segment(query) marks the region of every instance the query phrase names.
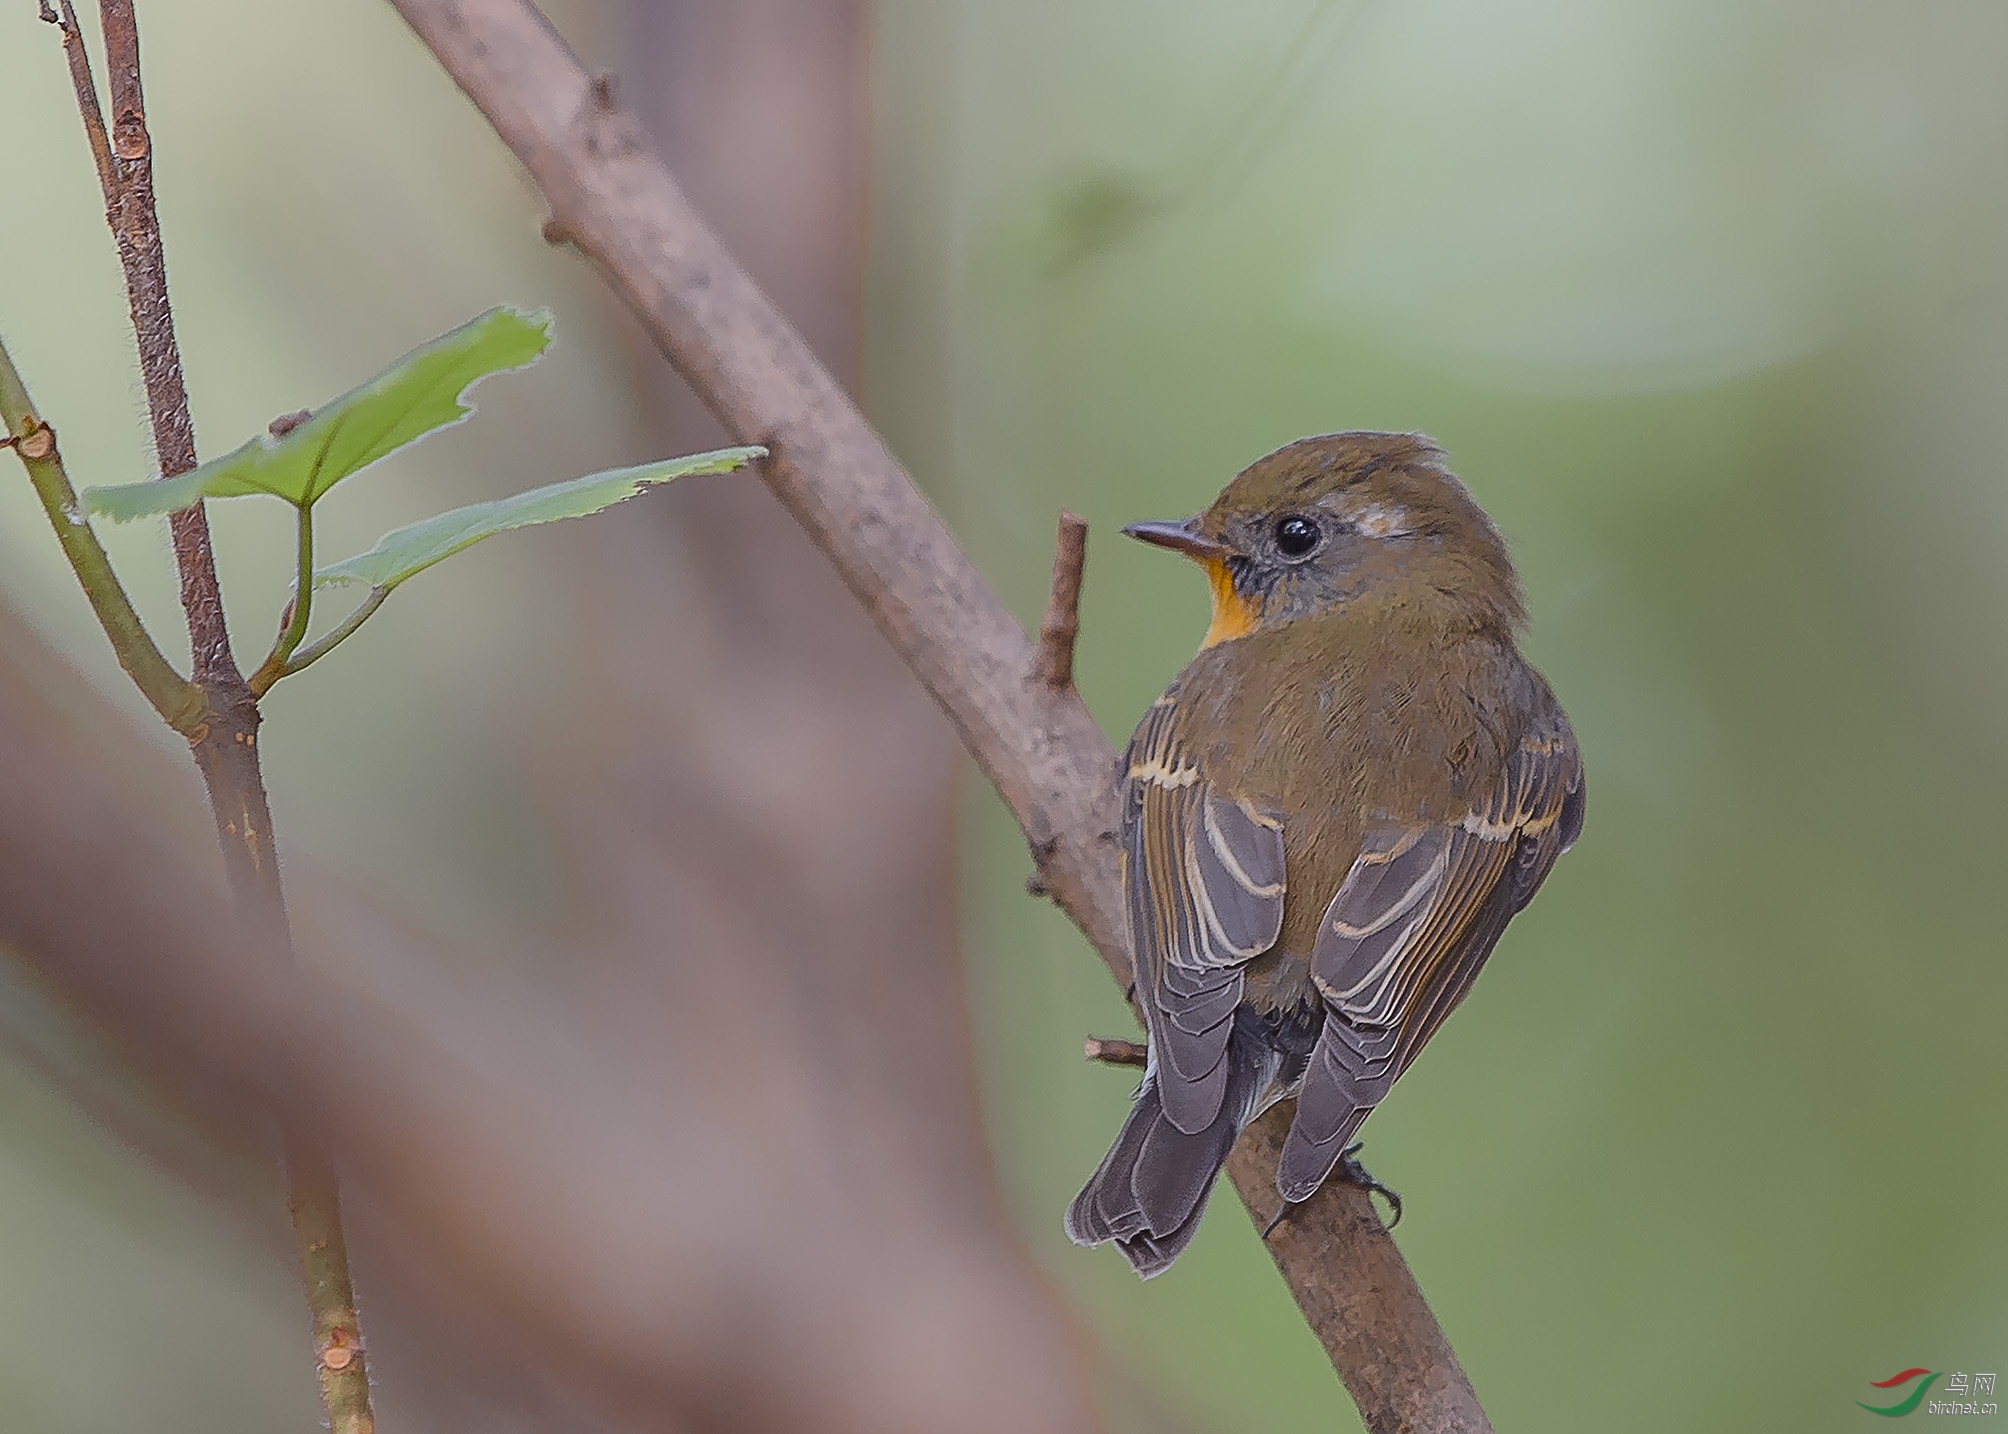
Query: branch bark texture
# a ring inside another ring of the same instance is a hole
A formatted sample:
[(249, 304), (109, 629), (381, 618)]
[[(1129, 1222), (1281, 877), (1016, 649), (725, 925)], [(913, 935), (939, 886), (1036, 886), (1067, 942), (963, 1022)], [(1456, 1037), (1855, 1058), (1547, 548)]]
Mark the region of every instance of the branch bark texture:
[[(1041, 884), (1086, 934), (1120, 983), (1130, 980), (1114, 845), (1116, 755), (1075, 691), (1046, 682), (1039, 653), (842, 390), (695, 213), (609, 85), (595, 82), (534, 7), (522, 0), (391, 0), (534, 177), (552, 208), (546, 232), (574, 244), (593, 262), (668, 358), (737, 440), (770, 447), (764, 480), (816, 541), (890, 642), (938, 702), (1027, 835)], [(1447, 1341), (1364, 1192), (1336, 1181), (1292, 1214), (1269, 1243), (1281, 1271), (1373, 1431), (1487, 1431), (1490, 1427)], [(1228, 1171), (1258, 1221), (1277, 1205), (1273, 1177), (1286, 1111), (1275, 1111), (1243, 1136)]]
[[(67, 60), (125, 277), (157, 458), (164, 478), (196, 467), (195, 441), (168, 293), (165, 255), (158, 222), (140, 72), (138, 38), (132, 0), (100, 0), (113, 117), (107, 127), (92, 78), (84, 40), (69, 0), (63, 0), (61, 25)], [(169, 516), (197, 684), (239, 675), (230, 648), (204, 507), (200, 504)]]

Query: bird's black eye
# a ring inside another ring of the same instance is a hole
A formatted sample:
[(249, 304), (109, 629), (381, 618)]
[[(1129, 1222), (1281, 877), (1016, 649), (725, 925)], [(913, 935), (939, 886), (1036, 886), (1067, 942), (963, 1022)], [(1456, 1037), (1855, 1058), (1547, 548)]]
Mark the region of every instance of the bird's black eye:
[(1301, 515), (1288, 515), (1278, 520), (1275, 529), (1275, 538), (1278, 550), (1286, 558), (1301, 558), (1310, 553), (1317, 545), (1322, 535), (1316, 521)]

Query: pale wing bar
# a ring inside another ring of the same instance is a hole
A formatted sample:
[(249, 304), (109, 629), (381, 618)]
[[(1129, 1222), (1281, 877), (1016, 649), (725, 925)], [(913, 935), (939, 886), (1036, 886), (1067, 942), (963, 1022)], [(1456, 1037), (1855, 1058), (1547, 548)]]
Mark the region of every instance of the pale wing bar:
[(1171, 731), (1172, 706), (1163, 701), (1148, 714), (1131, 748), (1128, 770), (1128, 850), (1125, 877), (1139, 981), (1144, 992), (1155, 1076), (1165, 1116), (1177, 1130), (1190, 1134), (1209, 1128), (1220, 1109), (1228, 1081), (1227, 1049), (1234, 1014), (1243, 994), (1242, 966), (1273, 945), (1281, 929), (1284, 887), (1284, 855), (1280, 820), (1250, 804), (1214, 794)]
[(1327, 1018), (1308, 1070), (1278, 1171), (1278, 1187), (1287, 1200), (1307, 1199), (1335, 1165), (1346, 1142), (1469, 988), (1511, 916), (1521, 908), (1580, 829), (1583, 809), (1581, 771), (1572, 736), (1556, 711), (1529, 730), (1487, 802), (1454, 825), (1373, 831), (1325, 914), (1312, 954), (1313, 978), (1326, 1002)]

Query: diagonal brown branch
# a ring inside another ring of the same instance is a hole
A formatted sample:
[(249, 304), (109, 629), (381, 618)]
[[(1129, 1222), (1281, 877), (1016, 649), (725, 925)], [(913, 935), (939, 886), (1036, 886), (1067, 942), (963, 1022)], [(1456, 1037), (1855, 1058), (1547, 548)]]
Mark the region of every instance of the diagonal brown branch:
[[(1129, 981), (1111, 833), (1116, 825), (1115, 755), (1075, 691), (1039, 681), (1038, 652), (853, 405), (695, 213), (639, 129), (526, 0), (391, 0), (540, 184), (557, 233), (589, 257), (662, 350), (738, 441), (767, 444), (766, 482), (816, 541), (892, 644), (938, 702), (1027, 835), (1043, 885), (1094, 944), (1119, 982)], [(1490, 1427), (1445, 1337), (1363, 1190), (1337, 1181), (1292, 1214), (1269, 1243), (1274, 1258), (1373, 1431), (1489, 1431)], [(1228, 1170), (1258, 1220), (1275, 1206), (1274, 1172), (1285, 1111), (1276, 1110), (1244, 1135)]]

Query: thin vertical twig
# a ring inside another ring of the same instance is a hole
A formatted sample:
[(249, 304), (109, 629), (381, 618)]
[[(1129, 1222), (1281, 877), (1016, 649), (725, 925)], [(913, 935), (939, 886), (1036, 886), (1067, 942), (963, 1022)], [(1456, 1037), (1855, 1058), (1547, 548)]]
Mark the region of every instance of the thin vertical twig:
[[(107, 125), (73, 6), (63, 0), (60, 17), (42, 11), (58, 25), (125, 278), (157, 458), (163, 478), (175, 476), (196, 466), (196, 447), (170, 301), (151, 167), (152, 146), (145, 115), (136, 17), (132, 0), (100, 0), (111, 116)], [(192, 654), (193, 680), (207, 706), (198, 722), (184, 729), (208, 794), (234, 899), (268, 949), (289, 964), (295, 956), (258, 748), (259, 706), (232, 653), (204, 507), (199, 503), (169, 518)], [(374, 1423), (341, 1221), (338, 1181), (332, 1162), (310, 1132), (295, 1126), (283, 1136), (288, 1194), (311, 1316), (319, 1383), (333, 1434), (372, 1434)]]
[[(150, 142), (141, 87), (136, 19), (131, 0), (100, 0), (112, 113), (107, 126), (91, 74), (87, 51), (70, 0), (62, 0), (61, 26), (67, 58), (125, 278), (158, 463), (164, 478), (186, 472), (196, 465), (195, 441), (169, 298), (165, 260), (155, 204)], [(205, 510), (200, 504), (170, 516), (169, 522), (180, 579), (180, 595), (190, 634), (194, 681), (204, 685), (242, 680), (231, 651)]]
[(1047, 687), (1058, 690), (1072, 686), (1075, 648), (1079, 630), (1079, 606), (1086, 552), (1087, 522), (1064, 508), (1060, 514), (1048, 604), (1039, 629), (1035, 666), (1036, 677)]
[(115, 176), (110, 145), (99, 106), (87, 48), (69, 0), (64, 0), (60, 17), (49, 5), (47, 0), (42, 0), (41, 18), (46, 22), (57, 25), (63, 37), (66, 60), (98, 176), (108, 207), (113, 201)]

